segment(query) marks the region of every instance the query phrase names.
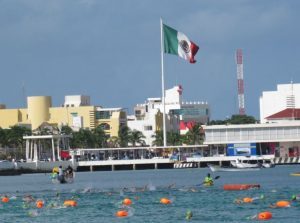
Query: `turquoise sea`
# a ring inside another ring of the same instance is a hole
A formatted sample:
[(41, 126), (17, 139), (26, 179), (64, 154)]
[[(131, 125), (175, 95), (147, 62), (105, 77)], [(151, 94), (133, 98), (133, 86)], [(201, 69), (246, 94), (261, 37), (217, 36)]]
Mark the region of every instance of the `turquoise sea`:
[[(272, 211), (273, 217), (267, 222), (300, 222), (300, 201), (293, 202), (290, 208), (271, 208), (270, 204), (275, 203), (280, 200), (290, 200), (293, 194), (300, 195), (300, 177), (289, 176), (293, 172), (300, 172), (300, 165), (278, 166), (273, 168), (247, 172), (224, 172), (210, 173), (214, 176), (220, 176), (213, 187), (198, 186), (209, 171), (207, 168), (191, 169), (148, 170), (103, 172), (77, 172), (74, 184), (53, 184), (50, 179), (49, 174), (25, 174), (18, 176), (0, 176), (0, 196), (6, 195), (11, 199), (6, 203), (0, 202), (0, 223), (23, 222), (86, 222), (90, 223), (97, 222), (134, 222), (138, 223), (147, 222), (162, 222), (166, 223), (183, 222), (257, 222), (255, 215), (263, 211)], [(262, 188), (243, 191), (223, 191), (223, 184), (246, 184), (244, 183), (260, 184)], [(37, 209), (35, 202), (23, 201), (29, 194), (36, 200), (43, 200), (44, 208)], [(236, 204), (233, 200), (246, 197), (258, 198), (251, 203)], [(71, 198), (77, 201), (77, 207), (63, 207), (63, 201)], [(128, 217), (120, 218), (115, 216), (116, 212), (124, 208), (128, 213)], [(133, 203), (129, 206), (123, 207), (122, 202), (124, 198), (130, 198)], [(168, 198), (172, 203), (168, 205), (160, 204), (160, 198)], [(186, 213), (189, 209), (193, 214), (191, 220), (186, 220)]]

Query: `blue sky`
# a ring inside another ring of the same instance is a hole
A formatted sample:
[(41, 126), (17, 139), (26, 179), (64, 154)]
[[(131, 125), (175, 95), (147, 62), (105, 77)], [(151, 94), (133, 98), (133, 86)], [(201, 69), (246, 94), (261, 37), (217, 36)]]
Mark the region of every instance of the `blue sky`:
[(177, 84), (182, 84), (184, 90), (183, 97), (185, 101), (206, 101), (211, 105), (211, 119), (223, 119), (238, 112), (237, 95), (236, 65), (234, 55), (237, 48), (243, 48), (244, 57), (245, 105), (247, 114), (259, 118), (259, 97), (263, 91), (276, 90), (276, 85), (288, 83), (292, 80), (296, 83), (300, 82), (299, 60), (300, 56), (300, 31), (299, 27), (300, 17), (300, 1), (292, 0), (200, 0), (196, 1), (176, 0), (163, 0), (157, 1), (143, 0), (0, 0), (0, 72), (1, 76), (0, 89), (0, 103), (5, 103), (8, 108), (24, 107), (25, 101), (24, 96), (51, 95), (54, 107), (64, 103), (64, 95), (81, 94), (90, 95), (92, 104), (108, 107), (125, 107), (131, 113), (134, 105), (142, 103), (149, 97), (161, 97), (160, 25), (160, 16), (166, 24), (184, 33), (201, 48), (196, 56), (197, 63), (193, 64), (173, 55), (165, 55), (165, 80), (166, 88), (170, 88)]

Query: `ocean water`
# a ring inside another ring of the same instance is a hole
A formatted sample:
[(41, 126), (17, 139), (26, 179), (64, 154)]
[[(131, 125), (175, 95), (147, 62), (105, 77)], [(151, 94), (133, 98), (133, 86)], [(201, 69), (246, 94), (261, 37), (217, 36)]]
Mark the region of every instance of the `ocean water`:
[[(198, 186), (210, 170), (206, 168), (191, 169), (146, 170), (105, 172), (85, 172), (77, 173), (73, 184), (53, 184), (48, 174), (25, 174), (18, 176), (0, 176), (0, 196), (6, 195), (11, 199), (6, 203), (0, 202), (0, 223), (23, 222), (86, 222), (90, 223), (103, 222), (135, 222), (139, 223), (146, 222), (162, 222), (166, 223), (183, 222), (257, 222), (256, 216), (259, 212), (266, 211), (272, 212), (273, 218), (267, 222), (300, 222), (300, 201), (292, 202), (291, 207), (285, 208), (271, 208), (269, 205), (281, 200), (291, 200), (292, 195), (300, 194), (300, 177), (289, 176), (294, 172), (300, 172), (300, 165), (293, 165), (289, 166), (278, 166), (274, 168), (245, 172), (223, 172), (211, 173), (213, 177), (220, 176), (213, 187)], [(223, 191), (223, 184), (247, 184), (260, 184), (262, 188), (243, 191)], [(37, 208), (35, 202), (24, 202), (24, 197), (30, 195), (36, 200), (43, 200), (44, 208)], [(249, 197), (257, 199), (250, 203), (236, 204), (234, 200)], [(63, 201), (70, 199), (76, 200), (77, 207), (63, 207)], [(116, 216), (116, 211), (125, 209), (129, 216), (121, 218)], [(168, 198), (172, 204), (165, 205), (160, 203), (160, 198)], [(129, 206), (123, 206), (122, 201), (128, 197), (133, 203)], [(187, 211), (191, 211), (193, 215), (189, 220), (185, 219)]]

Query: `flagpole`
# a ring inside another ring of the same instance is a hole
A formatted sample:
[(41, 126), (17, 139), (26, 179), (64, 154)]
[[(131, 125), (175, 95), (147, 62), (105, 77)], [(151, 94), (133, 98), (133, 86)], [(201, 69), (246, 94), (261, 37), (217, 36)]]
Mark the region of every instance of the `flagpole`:
[(163, 146), (166, 147), (167, 145), (166, 127), (165, 107), (165, 92), (164, 75), (164, 54), (163, 47), (164, 49), (163, 40), (163, 27), (162, 18), (160, 18), (161, 36), (161, 69), (162, 91), (162, 95), (163, 113)]

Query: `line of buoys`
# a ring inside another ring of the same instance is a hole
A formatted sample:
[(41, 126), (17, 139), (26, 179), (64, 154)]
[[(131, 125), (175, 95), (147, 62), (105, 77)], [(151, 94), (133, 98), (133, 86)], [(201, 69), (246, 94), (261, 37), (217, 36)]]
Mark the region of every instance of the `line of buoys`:
[(127, 217), (128, 216), (128, 212), (125, 210), (120, 210), (116, 212), (116, 216), (119, 217)]
[(73, 207), (77, 206), (77, 202), (74, 200), (65, 200), (64, 202), (64, 206), (69, 207)]
[(44, 204), (45, 203), (41, 200), (37, 200), (36, 203), (36, 207), (39, 208), (43, 208)]
[(288, 201), (283, 200), (281, 201), (276, 202), (276, 207), (290, 207), (290, 202)]
[(262, 212), (257, 215), (257, 219), (260, 220), (268, 220), (272, 218), (272, 213), (267, 211), (263, 212)]
[(160, 203), (165, 204), (171, 204), (171, 200), (170, 200), (167, 198), (161, 198), (160, 201)]
[(256, 189), (260, 188), (260, 185), (258, 184), (225, 184), (223, 187), (224, 190), (247, 190), (253, 188), (258, 188)]
[(128, 206), (132, 204), (132, 203), (131, 199), (127, 198), (126, 197), (123, 201), (123, 204)]
[(9, 198), (7, 196), (3, 196), (5, 197), (2, 197), (1, 201), (4, 203), (5, 203), (9, 202)]

